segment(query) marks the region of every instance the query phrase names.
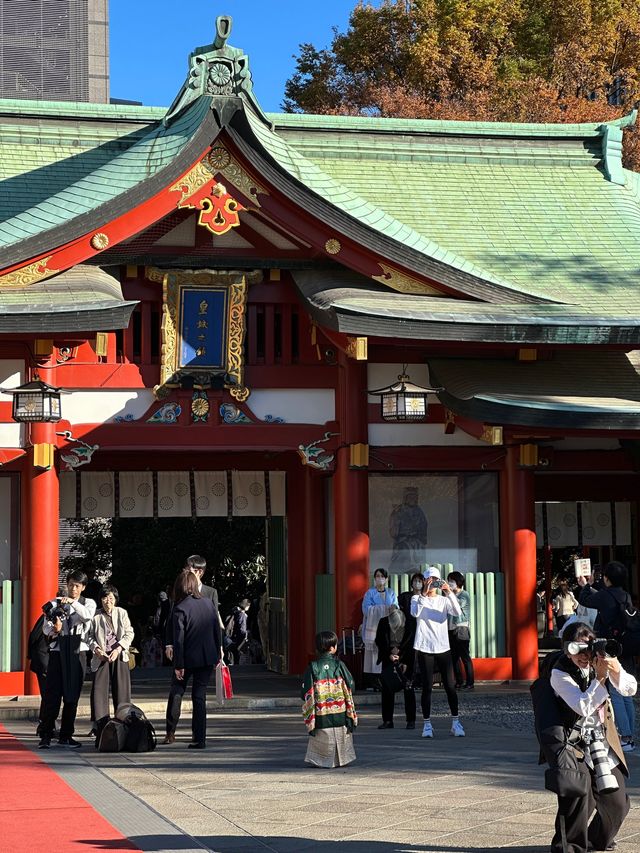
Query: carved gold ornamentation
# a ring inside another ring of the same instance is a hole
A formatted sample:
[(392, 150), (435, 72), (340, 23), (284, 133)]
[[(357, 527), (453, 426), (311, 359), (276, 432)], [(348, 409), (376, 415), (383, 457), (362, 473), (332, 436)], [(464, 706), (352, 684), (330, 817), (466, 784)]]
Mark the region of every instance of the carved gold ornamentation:
[(442, 296), (444, 294), (435, 288), (393, 268), (383, 263), (378, 262), (378, 266), (384, 271), (381, 275), (372, 276), (373, 279), (378, 281), (394, 290), (402, 293), (411, 294)]
[(146, 277), (156, 281), (163, 277), (163, 304), (160, 387), (156, 391), (156, 396), (161, 396), (163, 385), (175, 386), (180, 384), (180, 375), (188, 375), (201, 383), (199, 387), (207, 387), (216, 371), (211, 369), (180, 367), (179, 357), (180, 345), (180, 317), (181, 289), (186, 286), (191, 290), (201, 287), (205, 291), (213, 287), (227, 289), (227, 337), (224, 371), (217, 371), (227, 376), (227, 387), (234, 398), (241, 402), (248, 398), (250, 391), (244, 385), (244, 371), (243, 348), (248, 285), (262, 281), (262, 271), (242, 272), (202, 270), (162, 271), (155, 268), (147, 268)]
[(216, 145), (205, 158), (214, 172), (222, 174), (238, 190), (247, 198), (251, 200), (255, 207), (259, 208), (258, 194), (269, 195), (268, 191), (245, 170), (223, 145)]
[(145, 267), (145, 277), (147, 280), (159, 283), (163, 283), (165, 275), (165, 271), (159, 269), (155, 267)]
[(346, 353), (349, 357), (359, 361), (366, 361), (368, 358), (368, 341), (367, 337), (348, 337), (346, 349)]
[(26, 287), (50, 277), (58, 273), (59, 269), (47, 269), (47, 265), (52, 256), (48, 256), (27, 266), (21, 268), (10, 273), (0, 276), (0, 288), (17, 288)]
[(326, 241), (325, 246), (325, 250), (328, 254), (332, 255), (336, 255), (342, 250), (342, 246), (339, 240), (334, 238), (331, 238)]
[(109, 237), (105, 233), (101, 232), (96, 232), (92, 237), (90, 241), (91, 246), (95, 249), (100, 251), (108, 247), (109, 243)]
[(500, 426), (483, 425), (483, 429), (479, 439), (495, 446), (503, 444), (503, 428)]

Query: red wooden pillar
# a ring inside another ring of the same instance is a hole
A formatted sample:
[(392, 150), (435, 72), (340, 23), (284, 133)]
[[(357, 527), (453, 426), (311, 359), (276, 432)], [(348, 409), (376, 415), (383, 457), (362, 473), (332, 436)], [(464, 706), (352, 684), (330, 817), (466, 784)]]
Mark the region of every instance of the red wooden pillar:
[(536, 545), (533, 470), (519, 466), (519, 446), (508, 446), (502, 485), (501, 520), (505, 528), (505, 567), (508, 644), (512, 663), (512, 676), (514, 680), (530, 680), (538, 676), (538, 652), (536, 602)]
[(336, 455), (336, 465), (333, 480), (333, 502), (335, 545), (335, 580), (336, 630), (340, 631), (343, 627), (358, 626), (362, 621), (361, 600), (369, 585), (369, 546), (368, 473), (366, 469), (350, 469), (350, 443), (368, 443), (366, 364), (341, 356), (337, 406), (341, 432), (341, 446)]
[(290, 494), (295, 496), (288, 507), (288, 616), (289, 628), (288, 673), (302, 673), (314, 655), (315, 643), (315, 575), (326, 572), (325, 561), (325, 531), (323, 478), (297, 461), (289, 474)]
[[(26, 642), (31, 628), (41, 614), (43, 604), (56, 595), (58, 583), (59, 547), (59, 480), (55, 467), (46, 470), (33, 467), (33, 444), (55, 444), (55, 423), (35, 423), (30, 426), (30, 446), (22, 477), (21, 525), (23, 598), (23, 631), (24, 643), (23, 652), (26, 656)], [(36, 677), (31, 673), (26, 661), (25, 666), (25, 695), (37, 695), (39, 691)]]

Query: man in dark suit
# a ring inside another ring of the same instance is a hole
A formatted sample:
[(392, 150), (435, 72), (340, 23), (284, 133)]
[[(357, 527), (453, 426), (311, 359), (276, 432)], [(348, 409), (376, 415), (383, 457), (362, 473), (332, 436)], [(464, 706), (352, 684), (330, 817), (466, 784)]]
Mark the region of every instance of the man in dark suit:
[(163, 743), (172, 743), (175, 739), (175, 732), (180, 714), (182, 698), (190, 678), (192, 678), (192, 742), (188, 748), (205, 749), (206, 731), (206, 688), (214, 668), (221, 658), (221, 634), (217, 612), (211, 600), (200, 596), (196, 574), (187, 570), (179, 574), (174, 587), (174, 608), (171, 616), (173, 641), (173, 658), (174, 670), (166, 715), (166, 736)]

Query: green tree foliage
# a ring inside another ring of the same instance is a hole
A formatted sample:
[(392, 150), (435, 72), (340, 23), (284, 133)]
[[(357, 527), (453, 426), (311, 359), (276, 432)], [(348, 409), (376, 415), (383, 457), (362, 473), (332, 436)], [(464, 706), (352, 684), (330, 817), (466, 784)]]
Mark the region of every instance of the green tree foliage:
[[(301, 45), (295, 72), (286, 85), (283, 109), (292, 112), (476, 120), (566, 122), (608, 120), (630, 110), (640, 98), (640, 0), (385, 0), (375, 3), (361, 1), (353, 9), (346, 33), (335, 31), (330, 48), (318, 49), (309, 43)], [(627, 154), (635, 166), (635, 139), (629, 140)]]
[(219, 592), (221, 611), (226, 614), (236, 602), (245, 597), (252, 599), (258, 595), (265, 580), (265, 519), (237, 518), (230, 522), (223, 518), (173, 519), (156, 520), (143, 518), (129, 519), (88, 519), (78, 523), (78, 532), (68, 541), (74, 552), (64, 559), (62, 566), (65, 572), (72, 568), (96, 569), (99, 579), (104, 580), (107, 575), (120, 591), (122, 603), (126, 605), (135, 596), (142, 596), (149, 616), (155, 609), (158, 592), (172, 585), (189, 555), (198, 553), (207, 559), (206, 583), (213, 581)]

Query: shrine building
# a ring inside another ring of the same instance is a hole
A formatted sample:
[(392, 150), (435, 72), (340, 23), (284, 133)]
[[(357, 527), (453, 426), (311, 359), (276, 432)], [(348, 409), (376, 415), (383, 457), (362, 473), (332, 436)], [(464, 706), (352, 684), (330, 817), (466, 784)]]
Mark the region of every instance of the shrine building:
[[(472, 646), (478, 679), (527, 680), (537, 675), (536, 581), (560, 547), (598, 562), (619, 558), (630, 567), (632, 592), (637, 592), (640, 395), (640, 176), (622, 168), (622, 133), (636, 116), (602, 124), (503, 124), (264, 113), (254, 94), (247, 55), (228, 44), (230, 18), (218, 18), (214, 42), (191, 53), (186, 80), (170, 108), (0, 100), (0, 613), (0, 695), (38, 692), (25, 664), (26, 637), (58, 582), (60, 520), (88, 518), (259, 517), (267, 527), (270, 668), (299, 674), (313, 654), (316, 629), (359, 626), (361, 601), (376, 567), (387, 568), (394, 589), (405, 590), (411, 572), (433, 563), (465, 572), (474, 601)], [(63, 392), (48, 421), (25, 399), (19, 423), (12, 418), (13, 390), (31, 382), (36, 399), (43, 383)]]

